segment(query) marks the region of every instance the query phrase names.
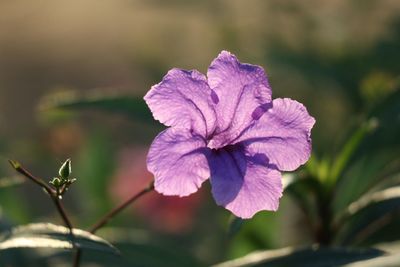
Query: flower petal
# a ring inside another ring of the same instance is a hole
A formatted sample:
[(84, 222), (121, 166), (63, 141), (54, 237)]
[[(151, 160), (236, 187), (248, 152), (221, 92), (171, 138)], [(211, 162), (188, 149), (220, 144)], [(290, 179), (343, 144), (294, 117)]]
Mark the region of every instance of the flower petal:
[(167, 126), (176, 126), (182, 128), (190, 129), (205, 137), (214, 130), (216, 118), (211, 96), (212, 92), (207, 83), (206, 77), (202, 74), (195, 70), (189, 71), (178, 69), (171, 69), (159, 84), (153, 86), (144, 98), (146, 102), (153, 114), (154, 118)]
[(253, 156), (247, 155), (240, 146), (230, 146), (213, 152), (209, 159), (210, 164), (212, 193), (217, 204), (223, 206), (237, 216), (243, 218), (250, 218), (259, 211), (264, 210), (277, 210), (279, 205), (279, 199), (282, 195), (282, 185), (280, 172), (269, 167), (265, 160), (257, 157), (257, 155)]
[(204, 139), (198, 135), (194, 135), (185, 129), (169, 128), (159, 134), (153, 142), (150, 148), (147, 159), (147, 166), (149, 171), (155, 175), (155, 187), (156, 191), (165, 195), (171, 195), (186, 196), (196, 192), (203, 182), (208, 179), (210, 174), (206, 156), (211, 152), (205, 145)]
[(309, 159), (311, 152), (311, 137), (310, 139), (311, 130), (316, 120), (309, 115), (305, 107), (300, 103), (290, 99), (286, 98), (284, 99), (277, 99), (273, 100), (272, 107), (263, 114), (260, 119), (247, 129), (235, 142), (240, 143), (246, 147), (251, 153), (260, 153), (265, 154), (268, 159), (270, 164), (274, 164), (280, 171), (293, 171), (303, 164)]
[(238, 136), (242, 130), (248, 126), (254, 118), (253, 113), (259, 106), (271, 101), (271, 90), (265, 73), (262, 67), (253, 65), (240, 63), (235, 56), (224, 50), (211, 64), (208, 70), (208, 83), (215, 94), (213, 98), (217, 114), (218, 126), (217, 132), (214, 134), (213, 141), (210, 147), (215, 148), (220, 148), (229, 143), (230, 140)]

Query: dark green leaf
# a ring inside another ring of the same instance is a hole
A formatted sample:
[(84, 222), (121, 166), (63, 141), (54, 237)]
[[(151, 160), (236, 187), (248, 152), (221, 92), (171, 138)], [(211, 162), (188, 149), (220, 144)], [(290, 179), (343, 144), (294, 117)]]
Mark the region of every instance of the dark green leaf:
[(352, 215), (361, 211), (371, 205), (384, 203), (382, 202), (386, 201), (389, 201), (395, 199), (399, 199), (400, 201), (400, 186), (396, 186), (398, 187), (393, 187), (377, 192), (376, 192), (370, 194), (366, 194), (366, 195), (355, 202), (354, 202), (349, 205), (348, 212)]
[(234, 267), (251, 266), (280, 267), (284, 266), (297, 267), (328, 267), (341, 266), (344, 264), (357, 261), (374, 258), (385, 254), (381, 251), (376, 249), (363, 249), (343, 248), (339, 247), (333, 248), (321, 248), (314, 246), (310, 248), (300, 249), (288, 248), (252, 253), (241, 258), (214, 265), (214, 267)]
[(118, 95), (113, 95), (107, 94), (101, 91), (93, 91), (88, 94), (80, 95), (74, 91), (68, 91), (51, 95), (50, 95), (43, 99), (40, 106), (41, 110), (62, 109), (76, 110), (81, 109), (90, 109), (115, 113), (125, 115), (133, 119), (145, 122), (155, 122), (145, 102), (141, 97)]
[[(369, 121), (375, 122), (376, 126), (374, 130), (366, 135), (358, 146), (357, 150), (352, 153), (353, 154), (342, 169), (340, 177), (335, 192), (335, 198), (333, 202), (334, 210), (337, 212), (346, 208), (350, 203), (355, 201), (377, 184), (383, 182), (383, 179), (393, 177), (400, 169), (400, 161), (398, 161), (398, 152), (400, 148), (400, 144), (397, 137), (400, 136), (400, 89), (389, 96), (382, 103), (369, 113), (367, 117)], [(387, 174), (388, 168), (392, 170), (389, 176)]]
[(18, 267), (22, 266), (27, 267), (46, 267), (55, 266), (48, 263), (47, 257), (44, 257), (35, 251), (28, 249), (21, 249), (19, 248), (17, 249), (0, 250), (0, 266), (13, 267)]
[(147, 231), (134, 229), (116, 228), (109, 228), (104, 230), (100, 233), (113, 242), (121, 250), (121, 254), (125, 257), (126, 262), (130, 264), (124, 266), (160, 266), (183, 267), (190, 266), (192, 267), (203, 266), (187, 249), (186, 247), (178, 242), (174, 242), (170, 240), (160, 240), (160, 236)]
[(335, 158), (335, 160), (330, 171), (329, 180), (328, 178), (330, 184), (335, 184), (336, 181), (349, 162), (353, 155), (357, 150), (359, 146), (362, 142), (366, 135), (373, 130), (376, 126), (375, 127), (376, 122), (372, 119), (359, 127), (352, 135), (345, 144), (342, 149), (340, 153)]
[(394, 153), (390, 153), (389, 151), (380, 151), (382, 152), (367, 153), (362, 156), (359, 156), (357, 161), (353, 162), (348, 168), (339, 182), (336, 187), (333, 205), (335, 212), (339, 212), (347, 208), (350, 203), (355, 202), (365, 194), (369, 193), (374, 189), (376, 190), (377, 185), (385, 182), (391, 185), (391, 178), (395, 177), (396, 173), (387, 174), (386, 171), (394, 157)]
[[(342, 244), (362, 244), (369, 243), (368, 239), (373, 236), (382, 229), (397, 221), (400, 216), (399, 206), (400, 204), (400, 186), (397, 186), (380, 191), (371, 193), (350, 204), (347, 210), (338, 221), (341, 228), (336, 239)], [(388, 236), (386, 235), (382, 235), (376, 240), (373, 242), (382, 242), (392, 240), (400, 237), (396, 231)]]
[(0, 250), (4, 250), (14, 248), (37, 248), (44, 247), (48, 248), (71, 249), (78, 247), (83, 249), (94, 250), (104, 252), (117, 254), (119, 252), (111, 244), (103, 239), (88, 232), (78, 229), (74, 229), (73, 232), (74, 236), (71, 236), (69, 229), (65, 227), (48, 223), (37, 223), (33, 224), (30, 224), (13, 228), (9, 231), (5, 232), (0, 238)]
[[(101, 253), (101, 254), (90, 251), (85, 251), (82, 255), (82, 263), (90, 265), (99, 266), (126, 267), (138, 267), (151, 266), (174, 267), (185, 267), (189, 266), (194, 267), (205, 266), (189, 253), (186, 246), (170, 240), (162, 240), (159, 234), (155, 235), (144, 230), (115, 228), (106, 228), (101, 230), (101, 235), (112, 242), (121, 251), (121, 256), (117, 257), (111, 254)], [(64, 255), (66, 261), (70, 261), (70, 255)]]
[(391, 255), (379, 257), (372, 259), (367, 260), (354, 263), (343, 266), (344, 267), (398, 267), (400, 264), (400, 254), (393, 254), (395, 255)]

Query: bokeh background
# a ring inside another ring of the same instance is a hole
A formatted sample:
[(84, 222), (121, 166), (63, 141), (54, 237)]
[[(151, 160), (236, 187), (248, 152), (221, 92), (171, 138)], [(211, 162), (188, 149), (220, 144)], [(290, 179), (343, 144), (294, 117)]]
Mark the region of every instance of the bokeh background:
[[(132, 116), (114, 107), (103, 110), (95, 105), (77, 109), (55, 109), (57, 103), (69, 100), (124, 96), (138, 100), (172, 68), (197, 69), (205, 74), (209, 64), (222, 49), (232, 52), (242, 61), (263, 66), (267, 72), (275, 97), (289, 97), (304, 103), (317, 122), (312, 132), (314, 153), (321, 165), (328, 166), (354, 131), (366, 123), (369, 112), (398, 90), (400, 62), (400, 2), (396, 0), (307, 1), (295, 0), (246, 1), (232, 0), (205, 1), (185, 0), (117, 0), (23, 1), (0, 0), (0, 177), (11, 177), (15, 174), (5, 159), (20, 160), (29, 170), (47, 180), (56, 175), (61, 162), (67, 158), (72, 158), (73, 174), (78, 180), (63, 199), (74, 224), (81, 229), (90, 226), (99, 216), (143, 187), (152, 179), (145, 166), (145, 157), (151, 141), (162, 128), (156, 121), (150, 123), (141, 117), (141, 111)], [(262, 212), (249, 221), (239, 223), (240, 231), (232, 231), (230, 214), (214, 203), (207, 182), (197, 194), (183, 199), (149, 194), (115, 219), (100, 235), (114, 239), (125, 238), (127, 253), (123, 254), (131, 263), (136, 261), (145, 266), (178, 266), (176, 260), (180, 258), (183, 267), (189, 263), (207, 265), (242, 256), (252, 251), (313, 244), (315, 240), (312, 228), (295, 198), (285, 193), (278, 213)], [(335, 204), (348, 203), (367, 191), (368, 182), (381, 177), (375, 174), (390, 165), (395, 170), (390, 173), (398, 178), (399, 159), (397, 142), (400, 116), (397, 109), (388, 112), (386, 131), (371, 137), (376, 143), (373, 149), (367, 145), (358, 148), (362, 156), (349, 169), (347, 176), (357, 178), (342, 186), (344, 190)], [(0, 222), (5, 227), (35, 222), (51, 221), (61, 223), (53, 207), (41, 190), (28, 182), (0, 189)], [(320, 177), (330, 170), (321, 168)], [(55, 256), (51, 260), (58, 263), (59, 257)], [(144, 106), (143, 117), (148, 116)]]

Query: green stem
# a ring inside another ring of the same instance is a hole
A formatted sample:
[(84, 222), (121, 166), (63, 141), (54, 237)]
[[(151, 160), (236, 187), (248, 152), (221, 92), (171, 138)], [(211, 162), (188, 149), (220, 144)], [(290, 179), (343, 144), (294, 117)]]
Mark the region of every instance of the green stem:
[(31, 174), (31, 173), (21, 166), (21, 164), (15, 161), (9, 160), (9, 162), (14, 169), (21, 174), (41, 187), (48, 193), (63, 221), (65, 225), (70, 231), (71, 236), (73, 239), (73, 226), (61, 202), (59, 198), (58, 192), (52, 188), (46, 183), (41, 179)]

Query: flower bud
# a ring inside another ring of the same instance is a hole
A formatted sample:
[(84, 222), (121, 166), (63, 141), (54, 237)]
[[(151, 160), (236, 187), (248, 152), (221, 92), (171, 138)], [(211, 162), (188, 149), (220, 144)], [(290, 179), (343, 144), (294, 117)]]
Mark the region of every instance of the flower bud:
[(67, 159), (62, 165), (59, 170), (59, 173), (60, 177), (64, 180), (68, 179), (72, 171), (71, 168), (71, 160), (69, 159)]
[(55, 188), (59, 188), (61, 186), (62, 182), (60, 179), (61, 178), (55, 177), (49, 182), (49, 183), (53, 185)]

